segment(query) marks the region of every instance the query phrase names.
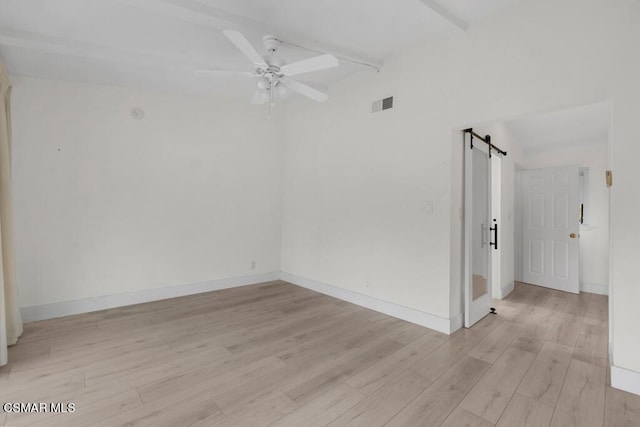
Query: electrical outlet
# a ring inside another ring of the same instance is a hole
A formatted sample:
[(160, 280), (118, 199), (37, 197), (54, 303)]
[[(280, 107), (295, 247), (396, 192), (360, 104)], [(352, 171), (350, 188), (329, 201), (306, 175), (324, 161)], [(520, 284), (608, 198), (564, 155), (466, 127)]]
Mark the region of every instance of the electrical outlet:
[(434, 202), (432, 201), (426, 201), (425, 204), (425, 210), (427, 214), (433, 214), (434, 212)]
[(256, 261), (252, 261), (251, 264), (251, 268), (253, 271), (256, 267)]

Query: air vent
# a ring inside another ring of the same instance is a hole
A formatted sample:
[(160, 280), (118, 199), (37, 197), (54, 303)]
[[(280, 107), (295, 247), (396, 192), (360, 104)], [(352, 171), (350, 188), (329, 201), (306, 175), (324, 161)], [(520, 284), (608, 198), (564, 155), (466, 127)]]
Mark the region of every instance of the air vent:
[(372, 113), (375, 113), (380, 111), (387, 110), (393, 108), (393, 97), (388, 97), (383, 99), (375, 101), (372, 104)]

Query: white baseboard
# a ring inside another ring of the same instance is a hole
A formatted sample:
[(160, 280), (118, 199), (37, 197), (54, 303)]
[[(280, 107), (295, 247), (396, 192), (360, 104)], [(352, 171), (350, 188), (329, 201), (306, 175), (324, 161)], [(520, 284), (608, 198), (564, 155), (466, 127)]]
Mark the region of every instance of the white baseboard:
[(78, 300), (32, 306), (20, 308), (23, 322), (29, 322), (95, 311), (153, 301), (207, 292), (277, 280), (280, 278), (280, 272), (270, 272), (261, 274), (243, 276), (190, 284), (138, 291), (122, 294), (110, 295)]
[(424, 312), (358, 293), (285, 272), (281, 272), (281, 280), (342, 300), (376, 311), (413, 323), (447, 334), (451, 334), (462, 326), (462, 315), (458, 315), (451, 319), (447, 319)]
[(580, 285), (580, 291), (602, 295), (608, 295), (609, 293), (609, 289), (607, 285), (590, 283), (585, 283), (581, 282)]
[(632, 393), (640, 396), (640, 373), (615, 366), (611, 364), (611, 383), (612, 387), (618, 389)]
[(449, 334), (451, 334), (456, 331), (462, 328), (463, 326), (463, 316), (461, 313), (454, 316), (450, 319), (450, 330)]
[(503, 299), (507, 297), (514, 289), (514, 284), (512, 281), (510, 284), (506, 286), (501, 288), (501, 292), (500, 299)]

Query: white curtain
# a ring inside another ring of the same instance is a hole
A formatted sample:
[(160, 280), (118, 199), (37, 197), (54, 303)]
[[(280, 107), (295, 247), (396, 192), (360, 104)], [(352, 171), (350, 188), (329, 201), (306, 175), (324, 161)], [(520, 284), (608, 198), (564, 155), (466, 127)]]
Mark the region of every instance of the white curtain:
[(11, 88), (7, 71), (0, 61), (0, 242), (0, 249), (1, 253), (0, 260), (0, 366), (7, 364), (8, 360), (8, 346), (16, 343), (18, 338), (22, 333), (22, 323), (18, 303), (13, 240), (11, 182), (11, 129), (10, 102)]

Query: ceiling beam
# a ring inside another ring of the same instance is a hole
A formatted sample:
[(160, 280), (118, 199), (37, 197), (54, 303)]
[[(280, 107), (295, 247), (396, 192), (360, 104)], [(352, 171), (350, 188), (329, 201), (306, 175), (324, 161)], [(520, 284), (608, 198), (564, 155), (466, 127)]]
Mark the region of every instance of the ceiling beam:
[(221, 30), (232, 28), (241, 29), (255, 33), (274, 35), (285, 43), (302, 47), (313, 51), (333, 54), (340, 59), (373, 67), (379, 69), (384, 64), (382, 59), (370, 57), (339, 46), (330, 45), (311, 40), (299, 34), (276, 29), (264, 23), (192, 0), (114, 0), (127, 6), (134, 7), (176, 19)]
[(438, 15), (461, 32), (465, 32), (468, 28), (468, 24), (457, 16), (434, 0), (419, 0), (432, 11)]
[(192, 58), (179, 55), (163, 54), (151, 51), (135, 49), (105, 46), (38, 33), (2, 28), (0, 32), (0, 46), (14, 47), (47, 53), (77, 57), (126, 65), (130, 65), (189, 72), (199, 69), (211, 68), (212, 64), (205, 61), (196, 61)]

